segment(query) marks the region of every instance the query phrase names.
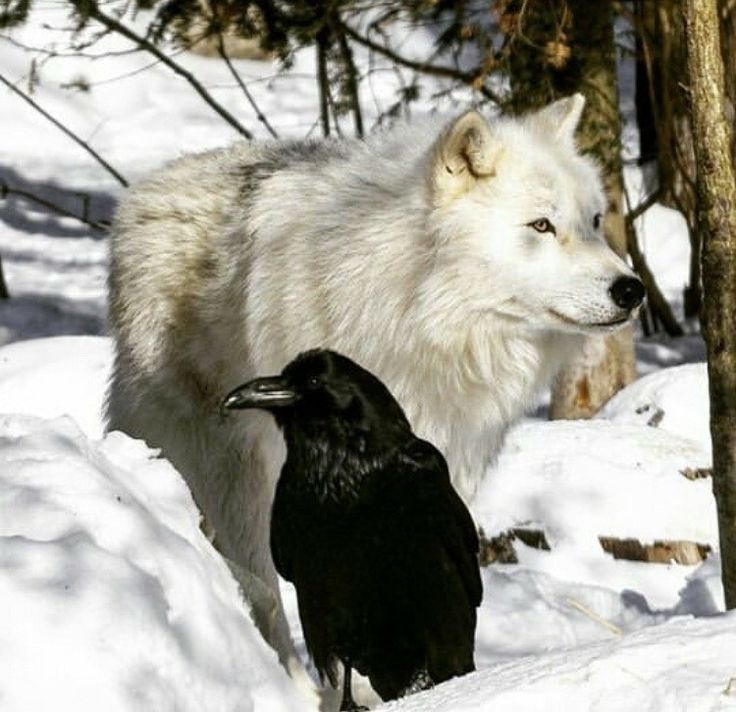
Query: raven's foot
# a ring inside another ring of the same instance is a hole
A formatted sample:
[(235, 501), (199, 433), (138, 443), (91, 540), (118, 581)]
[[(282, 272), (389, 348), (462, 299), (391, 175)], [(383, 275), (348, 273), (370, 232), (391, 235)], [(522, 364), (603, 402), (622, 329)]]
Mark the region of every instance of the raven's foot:
[(352, 700), (346, 705), (344, 699), (340, 708), (340, 712), (368, 712), (369, 708), (365, 706), (359, 705)]

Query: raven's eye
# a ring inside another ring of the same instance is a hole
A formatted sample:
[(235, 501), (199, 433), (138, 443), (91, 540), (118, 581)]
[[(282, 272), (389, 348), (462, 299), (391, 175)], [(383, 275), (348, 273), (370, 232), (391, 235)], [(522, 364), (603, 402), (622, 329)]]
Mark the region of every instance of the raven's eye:
[(318, 377), (314, 376), (308, 378), (307, 384), (310, 388), (314, 388), (315, 389), (320, 387), (320, 381)]
[(554, 225), (546, 218), (540, 218), (528, 224), (530, 226), (538, 232), (543, 233), (551, 232), (552, 234), (556, 234), (556, 230)]
[(602, 217), (601, 213), (597, 213), (594, 216), (593, 221), (593, 225), (594, 229), (598, 230), (601, 224)]

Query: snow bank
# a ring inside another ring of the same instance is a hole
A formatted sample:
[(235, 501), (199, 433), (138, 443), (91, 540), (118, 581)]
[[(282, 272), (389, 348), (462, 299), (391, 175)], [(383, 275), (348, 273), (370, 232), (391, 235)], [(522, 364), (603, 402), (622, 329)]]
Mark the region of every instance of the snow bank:
[(611, 641), (564, 652), (523, 658), (495, 665), (471, 675), (453, 680), (430, 691), (384, 706), (385, 712), (463, 712), (563, 710), (569, 712), (693, 712), (736, 709), (736, 682), (734, 678), (733, 654), (736, 649), (736, 612), (710, 618), (676, 619)]
[(6, 712), (52, 709), (74, 710), (239, 711), (296, 711), (308, 708), (245, 613), (234, 578), (199, 530), (199, 516), (182, 479), (165, 460), (151, 458), (153, 453), (143, 443), (114, 432), (97, 444), (87, 439), (68, 417), (49, 422), (26, 416), (0, 416), (0, 680), (0, 707)]
[(584, 548), (597, 545), (597, 536), (635, 537), (645, 541), (656, 539), (690, 539), (704, 543), (715, 543), (717, 539), (715, 507), (709, 479), (689, 480), (680, 473), (688, 467), (703, 467), (710, 464), (709, 454), (702, 444), (653, 427), (598, 420), (523, 423), (509, 434), (496, 466), (490, 470), (480, 489), (474, 508), (478, 520), (489, 534), (519, 526), (545, 529), (550, 545)]
[(687, 579), (685, 587), (680, 591), (680, 601), (673, 611), (677, 614), (700, 616), (711, 616), (725, 610), (725, 602), (723, 585), (721, 575), (721, 559), (719, 553), (713, 553)]
[[(543, 529), (552, 549), (544, 552), (515, 541), (519, 563), (483, 568), (484, 598), (479, 613), (475, 648), (478, 673), (387, 708), (440, 711), (550, 709), (627, 711), (727, 708), (733, 698), (720, 694), (727, 684), (725, 649), (736, 650), (733, 616), (722, 616), (723, 597), (717, 552), (698, 567), (616, 560), (602, 550), (597, 536), (688, 539), (716, 547), (717, 531), (710, 479), (685, 479), (680, 470), (710, 465), (706, 368), (702, 364), (666, 369), (637, 381), (614, 398), (596, 420), (573, 422), (524, 422), (511, 431), (496, 465), (488, 473), (472, 509), (488, 536), (515, 527)], [(15, 712), (57, 707), (75, 709), (296, 712), (307, 707), (247, 617), (229, 571), (199, 531), (197, 511), (180, 476), (142, 443), (116, 433), (93, 443), (67, 418), (46, 422), (18, 414), (0, 417), (0, 709)], [(60, 337), (27, 341), (0, 348), (0, 412), (14, 411), (51, 418), (66, 414), (81, 424), (87, 437), (102, 438), (101, 404), (111, 361), (110, 340), (90, 337)], [(284, 588), (295, 637), (303, 654), (292, 588)]]
[(474, 516), (489, 537), (514, 528), (542, 530), (551, 550), (531, 549), (517, 539), (514, 544), (519, 564), (499, 565), (484, 570), (484, 598), (480, 612), (476, 644), (478, 665), (482, 668), (513, 656), (569, 649), (612, 638), (611, 627), (627, 634), (682, 614), (711, 615), (724, 609), (717, 553), (699, 567), (617, 560), (603, 550), (598, 537), (635, 538), (645, 544), (664, 539), (693, 541), (717, 549), (718, 538), (716, 514), (709, 478), (691, 480), (681, 475), (686, 469), (710, 466), (707, 383), (704, 364), (666, 369), (637, 381), (615, 397), (598, 418), (589, 421), (523, 422), (509, 433), (496, 465), (490, 468), (472, 506)]
[(619, 423), (646, 425), (674, 434), (689, 441), (694, 441), (700, 445), (711, 459), (711, 440), (709, 426), (710, 417), (707, 366), (704, 362), (663, 369), (641, 378), (614, 396), (595, 417)]

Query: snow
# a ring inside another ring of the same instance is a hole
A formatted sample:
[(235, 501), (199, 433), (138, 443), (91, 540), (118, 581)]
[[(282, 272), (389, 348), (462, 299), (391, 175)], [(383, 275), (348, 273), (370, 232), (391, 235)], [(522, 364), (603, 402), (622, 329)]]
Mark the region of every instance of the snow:
[(641, 378), (623, 391), (614, 396), (601, 410), (596, 417), (619, 423), (647, 425), (652, 424), (658, 429), (701, 444), (707, 453), (707, 460), (711, 460), (711, 446), (709, 426), (709, 408), (707, 367), (705, 363), (694, 363), (665, 369)]
[[(199, 516), (180, 475), (145, 444), (118, 433), (103, 435), (102, 404), (113, 352), (106, 331), (107, 242), (102, 234), (12, 195), (0, 203), (0, 251), (12, 300), (0, 304), (0, 709), (10, 712), (49, 709), (269, 711), (315, 709), (313, 700), (301, 697), (253, 626), (230, 572), (199, 530)], [(471, 508), (487, 537), (515, 528), (543, 530), (551, 550), (539, 550), (514, 541), (518, 562), (483, 568), (484, 595), (475, 643), (478, 672), (381, 709), (449, 711), (546, 709), (657, 712), (736, 709), (736, 618), (724, 610), (711, 479), (688, 479), (681, 473), (711, 465), (704, 344), (691, 323), (686, 337), (637, 339), (637, 355), (642, 378), (612, 399), (595, 419), (585, 422), (524, 421), (513, 429)], [(101, 58), (57, 57), (43, 64), (34, 98), (92, 144), (131, 181), (179, 154), (224, 145), (238, 137), (180, 80), (140, 52)], [(87, 195), (91, 219), (108, 220), (122, 187), (86, 154), (12, 94), (1, 91), (0, 179), (80, 213)], [(273, 63), (235, 62), (257, 102), (281, 136), (303, 136), (315, 129), (318, 113), (313, 52), (306, 50), (284, 74)], [(690, 247), (681, 215), (656, 204), (637, 221), (647, 259), (664, 293), (680, 315)], [(699, 566), (616, 560), (600, 546), (599, 537), (694, 540), (714, 552)], [(260, 138), (267, 136), (219, 61), (181, 54), (176, 57)], [(30, 25), (12, 32), (13, 40), (38, 47), (62, 42), (67, 13), (63, 4), (39, 3)], [(369, 127), (396, 98), (400, 72), (380, 61), (366, 88), (365, 119)], [(27, 77), (28, 54), (0, 36), (0, 63), (13, 82)], [(628, 164), (625, 181), (633, 204), (644, 199), (651, 188), (642, 170)], [(406, 38), (401, 50), (409, 56), (426, 56), (426, 30)], [(292, 588), (284, 587), (296, 645), (303, 647)], [(87, 52), (121, 51), (130, 46), (111, 35)], [(436, 81), (412, 109), (413, 115), (430, 112)], [(74, 93), (61, 85), (83, 75), (91, 91)], [(470, 96), (462, 90), (444, 98), (441, 110)], [(625, 131), (627, 156), (637, 136), (629, 121)], [(629, 90), (621, 107), (626, 117), (633, 113)], [(366, 56), (358, 49), (355, 60), (365, 69)]]
[(655, 538), (686, 539), (709, 542), (717, 541), (714, 504), (708, 479), (688, 480), (680, 472), (688, 467), (703, 467), (710, 464), (705, 448), (695, 442), (652, 427), (600, 421), (556, 421), (548, 423), (527, 423), (516, 427), (508, 437), (496, 467), (484, 480), (474, 506), (477, 519), (490, 532), (500, 531), (516, 526), (543, 527), (551, 544), (584, 550), (599, 535), (627, 536), (649, 541)]
[(518, 712), (560, 709), (566, 712), (694, 712), (736, 709), (736, 695), (733, 662), (734, 642), (736, 638), (736, 612), (713, 618), (680, 618), (612, 640), (552, 654), (530, 656), (489, 667), (473, 675), (451, 681), (432, 690), (386, 705), (385, 712), (485, 712), (489, 710), (512, 710)]
[(71, 710), (235, 710), (252, 711), (309, 709), (242, 608), (238, 587), (226, 566), (199, 530), (199, 515), (184, 483), (176, 471), (142, 443), (116, 432), (95, 443), (86, 437), (69, 417), (49, 421), (28, 416), (0, 416), (0, 671), (0, 701), (4, 712), (50, 709)]
[(79, 336), (73, 337), (65, 336), (17, 342), (0, 348), (0, 403), (2, 412), (34, 415), (50, 419), (65, 415), (70, 416), (87, 436), (97, 439), (102, 436), (104, 429), (102, 410), (105, 389), (111, 366), (112, 342), (107, 337)]
[[(116, 432), (101, 438), (104, 381), (110, 367), (111, 345), (107, 338), (81, 336), (30, 340), (0, 347), (0, 401), (3, 410), (44, 416), (0, 416), (0, 535), (0, 598), (14, 615), (0, 625), (11, 645), (0, 644), (0, 697), (6, 710), (38, 709), (51, 700), (103, 700), (110, 709), (195, 709), (206, 698), (210, 709), (308, 709), (246, 616), (231, 575), (199, 530), (197, 512), (180, 476), (141, 442)], [(600, 697), (600, 710), (612, 699), (623, 699), (619, 709), (678, 709), (621, 697), (619, 686), (633, 696), (631, 675), (602, 675), (605, 668), (634, 670), (645, 690), (663, 669), (641, 672), (634, 661), (651, 653), (676, 667), (683, 663), (661, 651), (715, 633), (711, 674), (694, 680), (704, 700), (727, 686), (719, 645), (736, 647), (733, 617), (725, 617), (717, 554), (698, 567), (619, 561), (602, 551), (597, 536), (688, 539), (716, 547), (717, 538), (714, 507), (708, 479), (688, 480), (680, 471), (709, 465), (707, 429), (686, 426), (706, 423), (708, 402), (703, 364), (666, 369), (641, 379), (618, 395), (595, 420), (584, 422), (523, 422), (512, 431), (497, 463), (488, 474), (472, 510), (488, 536), (518, 526), (544, 529), (551, 551), (537, 550), (516, 542), (519, 563), (483, 569), (484, 592), (476, 641), (478, 674), (437, 688), (431, 709), (472, 710), (483, 699), (517, 710), (558, 697), (575, 710)], [(31, 666), (48, 684), (27, 686)], [(662, 410), (657, 427), (648, 424), (647, 414)], [(56, 668), (61, 655), (68, 663), (62, 676)], [(293, 594), (287, 587), (288, 605), (294, 618)], [(548, 688), (560, 675), (568, 682)], [(85, 435), (72, 419), (84, 424)]]

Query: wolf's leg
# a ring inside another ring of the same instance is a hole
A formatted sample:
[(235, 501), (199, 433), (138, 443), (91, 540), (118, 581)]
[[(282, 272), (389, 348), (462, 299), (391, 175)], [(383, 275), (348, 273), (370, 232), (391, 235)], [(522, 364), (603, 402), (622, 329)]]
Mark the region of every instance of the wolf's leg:
[(277, 653), (280, 661), (302, 692), (317, 701), (315, 685), (298, 656), (293, 643), (278, 588), (274, 591), (273, 587), (268, 585), (261, 579), (235, 562), (224, 557), (239, 584), (244, 598), (250, 608), (252, 618), (264, 638)]
[(239, 584), (244, 598), (249, 607), (252, 619), (264, 638), (277, 654), (280, 661), (303, 694), (317, 705), (319, 699), (316, 687), (299, 657), (294, 646), (279, 589), (276, 575), (265, 580), (246, 568), (224, 556), (225, 560)]
[(283, 459), (283, 441), (273, 425), (269, 422), (265, 429), (253, 428), (247, 433), (230, 433), (227, 437), (231, 447), (223, 446), (222, 452), (229, 453), (219, 462), (221, 483), (228, 483), (227, 492), (221, 492), (219, 505), (214, 507), (215, 517), (211, 523), (215, 533), (214, 543), (229, 565), (250, 608), (252, 617), (264, 638), (277, 653), (280, 661), (301, 690), (316, 700), (315, 686), (295, 650), (280, 593), (278, 576), (274, 566), (270, 550), (270, 523), (272, 502), (276, 479)]

